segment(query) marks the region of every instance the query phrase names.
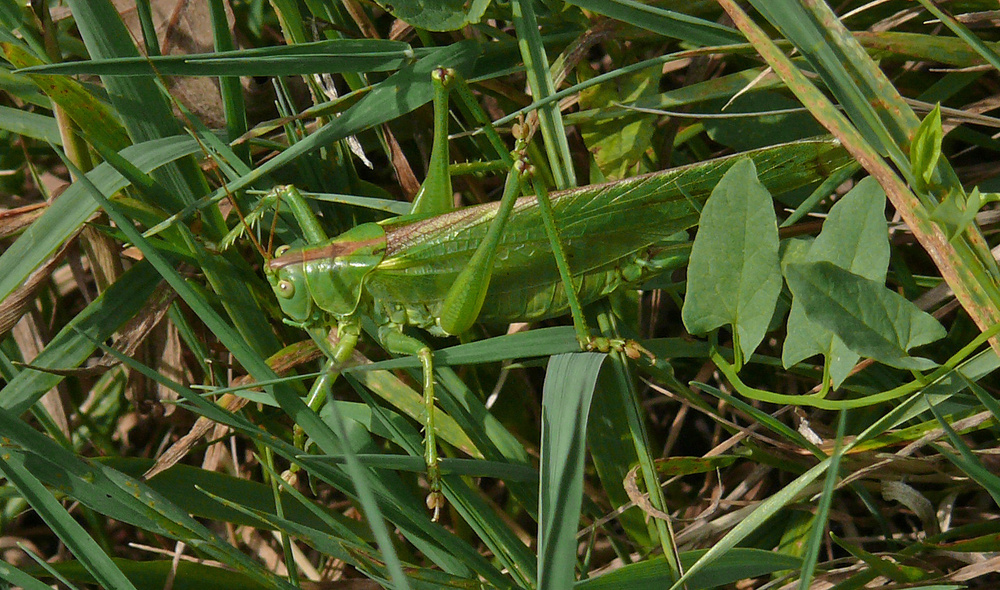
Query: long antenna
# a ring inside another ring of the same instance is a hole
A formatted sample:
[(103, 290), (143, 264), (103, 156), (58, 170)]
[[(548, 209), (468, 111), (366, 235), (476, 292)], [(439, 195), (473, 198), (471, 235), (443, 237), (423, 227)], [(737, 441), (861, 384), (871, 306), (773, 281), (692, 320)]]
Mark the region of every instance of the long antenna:
[[(158, 39), (154, 38), (150, 40), (153, 44), (152, 48), (145, 40), (141, 45), (132, 30), (128, 29), (136, 47), (145, 47), (147, 52), (139, 51), (159, 82), (164, 93), (172, 105), (176, 109), (183, 121), (185, 131), (195, 140), (210, 166), (205, 171), (213, 170), (217, 181), (224, 191), (232, 209), (236, 214), (257, 251), (266, 262), (270, 258), (269, 249), (265, 251), (254, 233), (235, 197), (228, 188), (228, 184), (221, 172), (221, 163), (216, 156), (216, 152), (210, 150), (200, 136), (197, 130), (199, 126), (191, 117), (190, 112), (171, 93), (164, 77), (157, 69), (154, 62), (147, 53), (150, 49), (154, 49), (159, 54)], [(273, 232), (269, 241), (273, 241)]]

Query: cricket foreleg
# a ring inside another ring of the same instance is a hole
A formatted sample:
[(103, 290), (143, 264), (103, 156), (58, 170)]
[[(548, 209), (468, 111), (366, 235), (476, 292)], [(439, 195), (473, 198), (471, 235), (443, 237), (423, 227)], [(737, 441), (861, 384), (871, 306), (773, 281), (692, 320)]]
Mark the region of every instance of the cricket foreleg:
[(444, 497), (441, 487), (441, 479), (434, 418), (436, 410), (435, 401), (432, 351), (426, 344), (414, 338), (405, 335), (395, 327), (386, 326), (379, 329), (379, 338), (389, 352), (417, 356), (422, 367), (423, 377), (424, 425), (424, 454), (429, 490), (426, 500), (427, 507), (433, 512), (432, 521), (437, 521), (444, 504)]
[[(332, 376), (331, 383), (339, 374), (339, 368), (350, 359), (359, 339), (361, 330), (359, 325), (351, 320), (338, 325), (335, 343), (331, 344), (329, 337), (323, 328), (309, 328), (308, 331), (319, 349), (325, 354), (337, 370), (330, 372)], [(314, 411), (318, 411), (322, 406), (325, 400), (325, 395), (321, 392), (311, 392), (306, 404)]]
[[(329, 359), (322, 374), (317, 378), (306, 399), (306, 403), (314, 412), (318, 412), (327, 398), (333, 384), (340, 375), (340, 369), (350, 358), (357, 344), (360, 334), (360, 327), (355, 321), (340, 322), (337, 330), (336, 341), (332, 344), (324, 327), (309, 327), (307, 330), (319, 349)], [(303, 448), (304, 440), (304, 433), (300, 426), (296, 425), (294, 429), (294, 443), (298, 448)]]

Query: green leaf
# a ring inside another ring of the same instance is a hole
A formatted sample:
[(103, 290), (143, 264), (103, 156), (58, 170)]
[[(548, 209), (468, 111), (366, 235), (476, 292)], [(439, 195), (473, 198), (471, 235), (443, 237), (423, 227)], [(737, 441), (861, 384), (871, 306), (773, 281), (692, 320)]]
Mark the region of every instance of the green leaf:
[[(747, 92), (733, 100), (732, 104), (727, 104), (721, 99), (716, 104), (721, 107), (725, 103), (725, 110), (719, 113), (726, 116), (704, 119), (705, 130), (712, 140), (741, 151), (807, 138), (823, 134), (824, 130), (809, 113), (801, 109), (801, 103), (776, 92), (766, 91)], [(754, 113), (756, 116), (738, 116), (739, 113)], [(714, 110), (703, 107), (699, 110)]]
[(967, 196), (961, 190), (950, 190), (947, 195), (932, 212), (930, 218), (943, 226), (949, 239), (953, 241), (971, 224), (975, 221), (976, 216), (985, 204), (1000, 200), (1000, 193), (982, 193), (975, 187)]
[(832, 207), (820, 233), (807, 255), (808, 262), (828, 261), (857, 275), (876, 281), (884, 281), (889, 263), (890, 252), (885, 214), (886, 194), (875, 179), (868, 177), (861, 181)]
[[(131, 143), (125, 131), (113, 110), (106, 104), (97, 99), (78, 82), (72, 78), (56, 76), (29, 75), (30, 79), (56, 104), (63, 108), (66, 114), (85, 132), (92, 135), (100, 141), (116, 150), (121, 150)], [(42, 62), (20, 47), (12, 44), (2, 44), (4, 55), (9, 62), (17, 67), (42, 65)]]
[(571, 588), (575, 570), (577, 546), (576, 535), (582, 507), (586, 427), (595, 386), (601, 365), (607, 355), (595, 353), (572, 353), (552, 356), (547, 369), (542, 402), (542, 431), (541, 435), (539, 532), (538, 549), (539, 587), (557, 590)]
[(746, 159), (739, 161), (725, 174), (708, 199), (701, 214), (700, 226), (691, 251), (687, 290), (682, 311), (683, 320), (688, 331), (695, 334), (703, 333), (724, 325), (731, 325), (744, 358), (749, 358), (762, 339), (773, 314), (782, 285), (778, 257), (778, 239), (777, 226), (770, 194), (758, 180), (753, 162)]
[[(858, 275), (881, 283), (885, 281), (890, 252), (884, 211), (886, 195), (875, 180), (869, 177), (863, 180), (832, 207), (819, 235), (808, 251), (791, 261), (800, 262), (814, 262), (827, 261)], [(848, 348), (833, 332), (808, 319), (801, 302), (796, 298), (792, 303), (787, 325), (787, 335), (782, 352), (782, 365), (787, 368), (815, 354), (821, 354), (826, 357), (834, 387), (839, 387), (860, 357)]]
[(129, 57), (26, 66), (17, 64), (21, 68), (17, 73), (35, 73), (73, 75), (86, 74), (108, 76), (216, 76), (220, 75), (243, 76), (268, 76), (355, 72), (394, 71), (404, 64), (413, 53), (408, 44), (397, 41), (363, 39), (359, 40), (335, 39), (309, 43), (199, 54)]
[[(800, 568), (802, 561), (795, 557), (775, 552), (745, 547), (735, 547), (703, 568), (687, 582), (686, 589), (693, 590), (714, 588), (778, 571)], [(648, 588), (666, 587), (672, 581), (669, 567), (663, 556), (629, 564), (608, 573), (579, 582), (574, 586), (574, 590), (644, 590)], [(695, 550), (681, 553), (681, 561), (686, 570), (705, 554), (708, 550)]]
[(967, 225), (973, 221), (976, 211), (968, 206), (960, 191), (951, 190), (931, 212), (930, 219), (941, 225), (950, 241), (957, 237)]
[(923, 119), (910, 145), (910, 156), (911, 170), (915, 178), (922, 180), (925, 185), (930, 184), (938, 161), (941, 155), (943, 132), (941, 121), (940, 103)]
[[(580, 122), (580, 130), (588, 149), (592, 153), (599, 168), (608, 179), (619, 179), (628, 175), (628, 171), (640, 160), (651, 146), (651, 141), (656, 128), (654, 115), (627, 112), (616, 118), (596, 117)], [(586, 89), (580, 93), (580, 108), (585, 109), (599, 109), (612, 107), (616, 104), (631, 103), (643, 97), (656, 96), (662, 66), (657, 65), (620, 78), (617, 84), (601, 85)]]
[(110, 558), (97, 543), (28, 469), (24, 459), (30, 455), (20, 453), (18, 449), (2, 449), (7, 452), (0, 452), (0, 472), (7, 480), (25, 499), (56, 535), (82, 562), (100, 585), (108, 588), (135, 589), (123, 574), (112, 562)]
[[(140, 589), (162, 588), (168, 585), (175, 590), (194, 590), (208, 587), (218, 590), (266, 590), (273, 587), (250, 575), (216, 566), (182, 560), (174, 564), (172, 560), (137, 561), (118, 558), (112, 558), (115, 565)], [(80, 562), (70, 561), (53, 564), (54, 570), (73, 581), (86, 584), (95, 582)]]
[(786, 368), (792, 367), (805, 359), (818, 354), (823, 355), (828, 366), (833, 388), (839, 387), (860, 358), (858, 354), (854, 352), (839, 338), (832, 332), (808, 318), (801, 303), (793, 299), (787, 322), (787, 335), (782, 352), (782, 365)]
[(619, 0), (612, 2), (604, 0), (568, 0), (567, 4), (574, 5), (653, 32), (663, 36), (701, 45), (721, 45), (746, 42), (744, 38), (738, 31), (712, 21), (650, 5), (651, 4), (632, 0)]
[(887, 288), (880, 282), (856, 275), (829, 262), (823, 262), (790, 264), (786, 269), (786, 277), (794, 297), (800, 300), (808, 318), (827, 328), (840, 337), (849, 348), (859, 354), (897, 368), (921, 370), (932, 368), (938, 365), (929, 359), (910, 357), (906, 352), (911, 348), (932, 342), (945, 336), (945, 329), (932, 317), (901, 296)]
[(425, 29), (431, 31), (454, 31), (467, 25), (479, 23), (491, 0), (379, 0), (378, 4), (396, 17), (419, 29)]

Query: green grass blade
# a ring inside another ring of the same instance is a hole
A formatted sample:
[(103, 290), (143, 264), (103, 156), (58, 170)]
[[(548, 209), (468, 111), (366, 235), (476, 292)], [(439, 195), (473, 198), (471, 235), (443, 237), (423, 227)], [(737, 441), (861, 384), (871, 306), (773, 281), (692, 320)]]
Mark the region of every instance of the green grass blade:
[(942, 416), (936, 407), (930, 406), (931, 411), (951, 442), (959, 452), (958, 456), (944, 449), (939, 445), (933, 445), (936, 449), (988, 492), (996, 504), (1000, 507), (1000, 478), (985, 467), (975, 455), (968, 445)]
[(694, 382), (693, 385), (710, 394), (717, 397), (752, 417), (756, 423), (762, 424), (794, 445), (806, 449), (818, 457), (826, 456), (820, 449), (801, 434), (780, 421), (757, 408), (753, 407), (742, 400), (710, 385)]
[(341, 442), (339, 446), (346, 451), (347, 471), (355, 480), (359, 502), (367, 517), (387, 567), (389, 575), (395, 586), (403, 590), (408, 590), (410, 587), (399, 557), (392, 544), (392, 539), (373, 491), (370, 473), (359, 462), (356, 454), (347, 442), (349, 438), (346, 422), (334, 403), (325, 405), (330, 409), (333, 423), (333, 431)]
[(666, 37), (706, 46), (745, 43), (745, 39), (738, 31), (711, 21), (662, 8), (652, 5), (631, 0), (567, 0), (568, 3), (653, 32)]
[[(304, 155), (377, 125), (393, 120), (429, 102), (432, 97), (430, 74), (436, 67), (451, 67), (462, 73), (467, 73), (475, 62), (481, 49), (478, 44), (471, 42), (462, 42), (439, 49), (412, 65), (405, 67), (382, 82), (374, 86), (363, 99), (316, 132), (304, 138), (247, 174), (231, 182), (210, 196), (183, 210), (163, 225), (175, 223), (178, 218), (184, 218), (196, 210), (254, 184)], [(149, 231), (159, 231), (163, 229), (159, 226)]]
[[(129, 238), (138, 247), (157, 270), (202, 319), (252, 375), (267, 379), (275, 377), (273, 371), (249, 348), (229, 325), (222, 321), (206, 302), (176, 272), (160, 254), (150, 247), (148, 243), (87, 178), (82, 178), (84, 185)], [(338, 432), (332, 431), (296, 394), (285, 387), (273, 387), (273, 392), (279, 405), (329, 454), (342, 447), (337, 441), (347, 439), (343, 424), (338, 414), (335, 423)], [(369, 522), (389, 565), (392, 577), (401, 588), (407, 588), (404, 575), (393, 547), (380, 510), (371, 491), (370, 483), (355, 456), (350, 452), (348, 470), (355, 478), (355, 485), (363, 508), (369, 516)]]
[[(725, 554), (724, 558), (706, 566), (690, 578), (686, 584), (687, 590), (714, 589), (743, 580), (783, 570), (800, 568), (801, 560), (795, 557), (774, 552), (751, 548), (737, 547)], [(664, 587), (671, 582), (671, 570), (663, 557), (626, 565), (603, 575), (580, 581), (575, 584), (574, 590), (641, 590)], [(685, 569), (691, 567), (705, 554), (707, 550), (695, 550), (682, 553), (681, 560)]]
[(786, 506), (797, 498), (807, 487), (827, 470), (831, 462), (829, 458), (819, 463), (798, 477), (779, 491), (770, 496), (756, 507), (752, 513), (736, 525), (720, 540), (691, 566), (683, 574), (669, 589), (676, 590), (682, 587), (695, 574), (724, 556), (731, 549), (748, 535), (755, 531)]
[[(932, 61), (953, 66), (957, 68), (972, 68), (982, 64), (982, 57), (977, 50), (963, 39), (935, 34), (893, 31), (854, 31), (853, 36), (877, 59)], [(948, 83), (956, 79), (945, 77)], [(932, 99), (927, 102), (937, 102)], [(970, 75), (969, 71), (963, 74)]]
[[(45, 213), (20, 236), (18, 240), (0, 255), (0, 299), (4, 299), (27, 280), (28, 276), (79, 230), (85, 222), (98, 208), (82, 183), (74, 183), (46, 209)], [(198, 145), (188, 137), (172, 137), (134, 145), (122, 150), (121, 155), (142, 171), (147, 172), (198, 150)], [(108, 164), (101, 164), (86, 175), (103, 194), (114, 194), (128, 184), (123, 177)]]
[(44, 583), (31, 576), (31, 575), (7, 563), (0, 563), (0, 578), (7, 583), (25, 590), (51, 590), (51, 586)]
[[(219, 77), (219, 89), (223, 105), (223, 112), (225, 116), (227, 136), (230, 141), (234, 141), (246, 133), (248, 129), (247, 115), (242, 86), (239, 77), (234, 75), (228, 75)], [(209, 4), (211, 13), (214, 47), (216, 53), (235, 50), (235, 45), (226, 12), (226, 7), (222, 0), (210, 0)], [(238, 152), (240, 159), (246, 163), (250, 163), (250, 150), (248, 145), (240, 145), (235, 148)]]
[(542, 434), (540, 466), (539, 537), (538, 583), (540, 588), (551, 590), (569, 590), (573, 585), (577, 547), (576, 535), (582, 502), (586, 431), (591, 402), (600, 369), (607, 355), (592, 353), (574, 353), (552, 356), (548, 365), (542, 401)]
[[(530, 457), (523, 444), (486, 406), (478, 394), (465, 384), (457, 372), (449, 368), (436, 368), (436, 376), (448, 395), (439, 395), (439, 403), (462, 429), (464, 434), (472, 441), (485, 459), (498, 461), (508, 465), (515, 469), (532, 469)], [(532, 477), (530, 481), (522, 482), (514, 480), (506, 482), (511, 494), (525, 509), (528, 514), (537, 517), (537, 477)]]
[[(470, 526), (497, 557), (504, 567), (525, 584), (533, 584), (534, 559), (517, 537), (498, 520), (498, 516), (486, 504), (475, 491), (470, 489), (466, 482), (457, 477), (445, 475), (442, 479), (442, 487), (448, 502)], [(373, 418), (379, 420), (384, 428), (390, 432), (389, 439), (402, 447), (413, 457), (422, 457), (423, 439), (410, 424), (395, 422), (351, 376), (346, 376), (371, 411)], [(476, 561), (467, 562), (475, 566), (480, 575), (484, 575), (484, 566)], [(434, 422), (451, 417), (439, 413)], [(427, 520), (419, 506), (420, 514), (414, 516), (420, 520)]]
[[(169, 585), (174, 590), (197, 590), (203, 588), (211, 588), (215, 590), (264, 590), (274, 587), (261, 582), (258, 577), (212, 565), (182, 560), (176, 563), (168, 559), (148, 561), (138, 561), (116, 558), (114, 562), (131, 581), (141, 590), (163, 589)], [(66, 577), (84, 584), (93, 582), (79, 562), (68, 562), (54, 564), (54, 570)]]
[[(899, 146), (906, 143), (905, 138), (896, 134), (896, 130), (887, 126), (878, 113), (866, 101), (879, 91), (872, 86), (878, 82), (872, 71), (873, 65), (857, 44), (845, 38), (843, 29), (833, 30), (822, 25), (816, 11), (797, 2), (780, 0), (776, 2), (750, 2), (766, 17), (780, 29), (785, 36), (799, 47), (844, 107), (849, 117), (869, 143), (877, 147), (881, 153), (890, 155), (891, 159), (899, 165), (908, 161)], [(898, 104), (914, 126), (917, 122), (910, 109), (904, 105)], [(896, 96), (894, 102), (901, 103), (901, 97)]]
[[(554, 355), (579, 351), (579, 346), (571, 327), (561, 327), (544, 328), (490, 338), (485, 340), (445, 348), (434, 352), (435, 367), (495, 362), (505, 360)], [(371, 370), (384, 370), (402, 368), (420, 368), (419, 360), (411, 356), (347, 368), (344, 372), (359, 372)]]
[[(70, 78), (55, 76), (29, 75), (28, 77), (50, 98), (52, 102), (62, 108), (66, 115), (82, 130), (100, 139), (102, 143), (121, 150), (130, 143), (125, 130), (110, 107), (85, 89), (81, 83)], [(5, 46), (5, 58), (17, 67), (36, 66), (42, 62), (28, 54), (18, 46)]]
[[(639, 452), (634, 442), (639, 437), (630, 428), (629, 414), (635, 412), (623, 402), (630, 393), (621, 381), (617, 371), (606, 370), (601, 373), (597, 386), (597, 393), (592, 401), (591, 410), (592, 419), (587, 426), (587, 442), (595, 470), (606, 493), (609, 504), (619, 510), (632, 504), (632, 499), (622, 483), (631, 476), (630, 471), (640, 463)], [(654, 540), (647, 514), (635, 506), (626, 510), (617, 516), (617, 520), (631, 541), (641, 547), (659, 547)]]
[(5, 106), (0, 106), (0, 129), (21, 136), (35, 139), (61, 146), (62, 140), (57, 123), (53, 117), (27, 112), (21, 109), (16, 109)]
[(138, 480), (99, 464), (85, 462), (47, 437), (33, 430), (9, 412), (0, 409), (0, 426), (8, 438), (23, 450), (10, 450), (11, 457), (24, 457), (31, 470), (33, 477), (37, 476), (51, 486), (58, 486), (91, 509), (116, 519), (174, 539), (182, 540), (233, 567), (271, 582), (271, 587), (288, 588), (286, 583), (201, 525), (185, 511), (180, 509)]
[[(555, 93), (555, 88), (536, 19), (533, 2), (529, 0), (513, 0), (512, 5), (514, 23), (518, 38), (518, 43), (528, 76), (528, 81), (535, 101), (541, 101)], [(561, 114), (557, 103), (547, 103), (538, 110), (539, 121), (549, 165), (558, 189), (565, 189), (576, 185), (575, 174), (573, 169), (571, 155)]]
[[(147, 264), (139, 264), (125, 274), (86, 309), (78, 314), (55, 336), (38, 356), (30, 362), (35, 366), (54, 369), (70, 369), (80, 366), (96, 349), (95, 341), (103, 341), (111, 337), (120, 325), (148, 306), (150, 297), (159, 281), (159, 275)], [(43, 395), (63, 380), (65, 375), (28, 370), (23, 370), (0, 390), (0, 407), (19, 415), (25, 411)]]
[(382, 40), (329, 40), (317, 42), (251, 49), (221, 49), (214, 53), (140, 57), (121, 57), (25, 67), (17, 72), (27, 74), (96, 75), (111, 77), (153, 77), (157, 75), (184, 76), (284, 76), (328, 73), (393, 71), (402, 67), (413, 54), (413, 50), (405, 42)]
[(846, 424), (847, 412), (842, 410), (839, 415), (834, 449), (830, 457), (830, 464), (813, 521), (813, 525), (805, 552), (805, 558), (800, 571), (799, 584), (799, 590), (808, 590), (811, 584), (820, 552), (823, 548), (824, 534), (826, 530), (836, 484), (840, 476), (839, 467), (842, 456), (842, 445)]
[[(383, 371), (373, 371), (353, 375), (372, 392), (414, 419), (419, 419), (422, 414), (422, 395), (391, 373)], [(437, 422), (436, 431), (440, 437), (463, 452), (475, 457), (482, 456), (476, 445), (471, 440), (460, 425), (448, 414), (442, 414)]]
[(26, 455), (0, 452), (0, 470), (8, 480), (24, 497), (36, 512), (40, 516), (72, 553), (78, 557), (101, 585), (107, 588), (136, 589), (131, 583), (85, 530), (72, 517), (45, 487), (31, 473), (25, 463)]
[[(244, 514), (235, 512), (208, 498), (204, 492), (210, 492), (219, 497), (237, 501), (247, 508), (264, 511), (273, 511), (273, 498), (267, 485), (218, 472), (213, 472), (187, 465), (175, 465), (146, 481), (148, 486), (184, 511), (201, 518), (255, 527), (265, 527), (265, 522), (256, 518), (245, 519)], [(285, 508), (285, 518), (304, 523), (315, 523), (317, 509), (326, 515), (325, 519), (328, 529), (343, 538), (352, 538), (359, 543), (364, 541), (361, 536), (363, 529), (357, 522), (317, 506), (313, 500), (305, 504), (287, 501)], [(141, 477), (153, 464), (153, 460), (119, 457), (101, 458), (100, 463), (132, 477)], [(290, 490), (286, 490), (291, 497), (295, 495)]]
[[(423, 553), (445, 563), (449, 560), (455, 560), (459, 564), (474, 564), (478, 573), (498, 587), (508, 587), (506, 580), (472, 548), (453, 535), (442, 535), (440, 527), (430, 524), (425, 508), (408, 493), (404, 496), (396, 495), (379, 480), (372, 480), (384, 511), (400, 529), (401, 533)], [(157, 382), (167, 385), (176, 391), (201, 414), (215, 421), (233, 428), (251, 437), (257, 444), (269, 447), (291, 462), (309, 465), (311, 475), (337, 488), (353, 495), (358, 475), (353, 476), (325, 462), (310, 462), (301, 450), (276, 438), (237, 415), (231, 414), (188, 389), (169, 382), (166, 378), (133, 361), (107, 348), (108, 353), (113, 355), (134, 370), (138, 371)], [(520, 543), (521, 551), (526, 553), (527, 549)], [(338, 446), (333, 453), (341, 453)]]
[[(152, 79), (132, 77), (104, 77), (102, 81), (118, 116), (122, 118), (130, 137), (134, 143), (181, 134), (183, 130), (173, 115), (170, 104)], [(92, 58), (139, 57), (138, 52), (115, 7), (107, 0), (70, 0), (69, 4), (81, 35)], [(161, 182), (170, 188), (173, 198), (170, 204), (175, 210), (195, 200), (195, 193), (204, 193), (207, 188), (203, 178), (192, 160), (183, 160), (176, 165), (170, 164), (157, 174), (162, 175)]]
[[(634, 456), (639, 468), (638, 472), (644, 493), (653, 509), (665, 513), (669, 510), (651, 450), (650, 437), (646, 427), (639, 395), (628, 359), (621, 350), (611, 350), (613, 374), (605, 378), (614, 385), (606, 391), (603, 406), (612, 405), (612, 413), (607, 415), (606, 420), (614, 430), (620, 429), (627, 433), (629, 454)], [(680, 577), (681, 567), (672, 523), (669, 517), (658, 516), (652, 519), (649, 528), (653, 541), (664, 554), (672, 572), (671, 581)], [(622, 339), (620, 321), (613, 312), (609, 300), (597, 305), (597, 322), (603, 337), (615, 340)], [(605, 479), (606, 484), (625, 487), (621, 483)], [(629, 470), (634, 469), (629, 460)], [(606, 422), (602, 427), (609, 428)], [(624, 466), (616, 468), (619, 472)]]
[(946, 13), (934, 4), (925, 0), (918, 0), (922, 6), (940, 20), (944, 25), (972, 48), (981, 57), (995, 69), (1000, 69), (1000, 55), (986, 43), (978, 38), (975, 34), (960, 22), (950, 15)]

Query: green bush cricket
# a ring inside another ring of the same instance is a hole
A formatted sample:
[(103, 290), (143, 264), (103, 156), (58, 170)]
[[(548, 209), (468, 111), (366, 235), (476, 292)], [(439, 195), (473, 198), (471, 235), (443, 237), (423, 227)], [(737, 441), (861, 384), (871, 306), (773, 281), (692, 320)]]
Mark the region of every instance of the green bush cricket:
[[(441, 69), (435, 75), (435, 142), (428, 179), (414, 204), (415, 213), (376, 223), (364, 223), (330, 240), (300, 194), (292, 187), (279, 188), (271, 196), (289, 205), (309, 244), (298, 248), (280, 247), (264, 269), (289, 323), (305, 328), (330, 360), (331, 372), (348, 359), (361, 334), (360, 317), (369, 315), (379, 327), (378, 338), (390, 353), (418, 356), (423, 370), (425, 445), (424, 455), (430, 489), (427, 502), (436, 519), (443, 502), (434, 427), (435, 404), (432, 351), (426, 344), (403, 333), (404, 326), (415, 326), (437, 336), (461, 334), (477, 321), (496, 324), (541, 320), (572, 312), (582, 346), (590, 343), (576, 300), (587, 305), (622, 287), (638, 287), (648, 278), (679, 265), (687, 253), (675, 235), (698, 224), (701, 205), (727, 169), (740, 157), (753, 158), (761, 180), (775, 195), (816, 181), (851, 163), (837, 142), (826, 140), (802, 141), (601, 185), (578, 188), (552, 194), (550, 208), (539, 182), (534, 183), (538, 195), (518, 198), (532, 170), (517, 152), (501, 201), (447, 212), (452, 192), (447, 171), (447, 89), (453, 74)], [(336, 324), (338, 341), (331, 347), (326, 331)], [(310, 404), (317, 409), (323, 394), (312, 394)]]

